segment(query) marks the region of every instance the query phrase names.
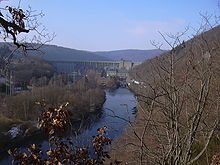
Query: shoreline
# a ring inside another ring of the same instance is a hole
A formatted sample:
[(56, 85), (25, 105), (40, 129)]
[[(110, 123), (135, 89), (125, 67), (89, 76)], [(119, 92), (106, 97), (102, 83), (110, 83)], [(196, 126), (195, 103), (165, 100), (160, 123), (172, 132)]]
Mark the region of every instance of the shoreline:
[[(25, 141), (29, 141), (31, 139), (36, 136), (41, 138), (39, 139), (47, 139), (46, 135), (44, 135), (43, 131), (38, 128), (37, 125), (37, 121), (33, 122), (34, 121), (16, 121), (18, 122), (10, 123), (5, 126), (7, 131), (1, 132), (0, 133), (0, 140), (1, 138), (0, 145), (0, 155), (5, 154), (7, 154), (7, 150), (16, 148), (17, 147), (21, 144), (23, 145)], [(84, 114), (83, 113), (83, 118), (87, 118), (92, 114), (98, 113), (101, 112), (103, 106), (106, 100), (106, 92), (102, 102), (98, 105), (94, 106), (90, 106), (89, 110)], [(22, 131), (22, 133), (16, 137), (14, 138), (10, 137), (9, 133), (7, 132), (14, 127), (19, 127)], [(79, 118), (75, 118), (71, 116), (70, 115), (70, 119), (72, 124), (76, 124), (84, 120), (85, 119)], [(0, 160), (2, 160), (1, 157)]]
[[(20, 148), (20, 146), (25, 148), (31, 144), (41, 144), (44, 140), (44, 138), (46, 142), (47, 138), (48, 137), (43, 136), (43, 133), (40, 131), (36, 131), (38, 132), (34, 132), (34, 133), (27, 137), (14, 140), (13, 141), (13, 146), (11, 143), (10, 146), (6, 148), (8, 149), (4, 149), (4, 151), (0, 153), (2, 155), (3, 152), (5, 154), (4, 159), (2, 156), (0, 161), (9, 160), (10, 160), (6, 151), (10, 148), (15, 146), (15, 147), (19, 146)], [(99, 116), (101, 117), (103, 112), (105, 112), (103, 108), (104, 104), (108, 99), (106, 94), (110, 92), (109, 91), (107, 88), (105, 91), (105, 98), (103, 102), (101, 108), (94, 110), (96, 111), (91, 111), (88, 113), (87, 114), (84, 119), (85, 119), (84, 122), (85, 126), (80, 124), (79, 120), (74, 120), (73, 128), (77, 131), (78, 131), (77, 126), (81, 125), (79, 126), (83, 129), (82, 130), (88, 126), (85, 125), (89, 123), (86, 120), (87, 116), (88, 118), (88, 121), (93, 121), (95, 122), (88, 125), (96, 125), (96, 123), (98, 121), (101, 120), (96, 117)], [(38, 142), (38, 143), (33, 142), (33, 140), (39, 139)], [(94, 120), (93, 119), (94, 117), (94, 115), (97, 120), (97, 121)], [(110, 99), (112, 96), (113, 95), (110, 95)], [(126, 89), (130, 91), (130, 90), (126, 88)], [(16, 142), (18, 145), (16, 146)], [(22, 146), (20, 145), (21, 143), (22, 145)], [(119, 106), (121, 107), (120, 104)], [(90, 117), (91, 115), (91, 118), (88, 117)], [(26, 145), (25, 143), (26, 141)], [(41, 139), (43, 140), (40, 140)]]

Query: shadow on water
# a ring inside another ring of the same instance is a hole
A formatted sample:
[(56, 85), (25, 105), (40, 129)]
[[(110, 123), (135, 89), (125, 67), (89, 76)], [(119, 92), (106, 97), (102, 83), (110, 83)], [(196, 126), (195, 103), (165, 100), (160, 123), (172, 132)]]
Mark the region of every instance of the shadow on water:
[[(127, 127), (128, 123), (125, 121), (128, 120), (133, 121), (136, 116), (136, 108), (137, 102), (133, 93), (125, 88), (120, 88), (113, 91), (106, 91), (106, 100), (103, 106), (102, 110), (91, 114), (83, 119), (81, 122), (76, 122), (72, 123), (72, 130), (63, 136), (69, 136), (73, 137), (75, 146), (87, 146), (91, 145), (92, 136), (97, 134), (97, 129), (102, 127), (107, 126), (109, 132), (108, 137), (113, 139), (118, 136), (122, 134), (123, 130)], [(47, 139), (48, 139), (43, 133), (39, 133), (39, 134), (28, 139), (19, 142), (19, 145), (15, 146), (18, 147), (22, 150), (32, 144), (37, 144), (42, 146), (41, 149), (45, 152), (49, 147)], [(0, 165), (6, 165), (11, 163), (11, 158), (5, 153), (0, 155)]]

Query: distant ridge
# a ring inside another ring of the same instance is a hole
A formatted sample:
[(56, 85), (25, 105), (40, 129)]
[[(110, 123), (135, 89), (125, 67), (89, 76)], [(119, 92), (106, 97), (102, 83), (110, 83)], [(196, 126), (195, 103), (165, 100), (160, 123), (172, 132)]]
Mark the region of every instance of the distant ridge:
[(54, 45), (45, 45), (41, 48), (41, 52), (37, 51), (31, 51), (30, 53), (35, 55), (42, 56), (45, 60), (52, 61), (50, 60), (68, 61), (109, 61), (110, 59), (106, 57), (101, 56), (91, 52), (80, 50), (73, 49), (69, 48), (62, 47)]
[[(63, 47), (54, 45), (43, 45), (39, 50), (41, 51), (28, 51), (28, 54), (37, 56), (41, 56), (44, 59), (48, 61), (54, 60), (59, 61), (107, 61), (111, 60), (109, 58), (98, 55), (92, 52), (87, 51), (79, 50), (68, 48)], [(16, 47), (11, 43), (0, 42), (0, 49), (7, 49), (7, 47)], [(18, 51), (14, 55), (15, 59), (17, 56), (18, 58), (21, 57)]]
[(148, 59), (152, 58), (161, 54), (165, 52), (164, 50), (154, 49), (150, 50), (146, 50), (130, 49), (126, 49), (128, 50), (123, 50), (107, 51), (103, 51), (93, 52), (96, 54), (104, 57), (109, 58), (113, 60), (121, 60), (121, 59), (125, 60), (129, 60), (135, 62), (142, 62)]
[[(95, 52), (80, 50), (68, 48), (63, 47), (54, 45), (45, 45), (40, 48), (40, 51), (29, 51), (28, 54), (33, 55), (40, 56), (44, 59), (48, 61), (112, 61), (129, 60), (135, 62), (141, 62), (159, 55), (165, 52), (166, 51), (155, 49), (151, 50), (147, 50), (129, 49), (125, 50), (105, 51), (101, 51)], [(14, 44), (8, 43), (0, 42), (0, 48), (4, 49), (2, 48), (9, 46)], [(19, 57), (19, 53), (16, 53), (15, 57)]]

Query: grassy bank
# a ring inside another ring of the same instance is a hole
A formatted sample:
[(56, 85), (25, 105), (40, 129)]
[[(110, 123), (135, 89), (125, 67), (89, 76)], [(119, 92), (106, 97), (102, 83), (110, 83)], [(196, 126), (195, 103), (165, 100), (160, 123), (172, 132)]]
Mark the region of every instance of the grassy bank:
[(0, 152), (4, 150), (6, 148), (6, 144), (9, 144), (10, 140), (10, 137), (7, 135), (6, 134), (8, 130), (12, 127), (12, 125), (21, 123), (22, 122), (17, 120), (13, 120), (1, 115), (0, 118)]
[(17, 120), (13, 120), (2, 115), (0, 117), (0, 132), (4, 132), (8, 130), (13, 124), (19, 123), (22, 121)]

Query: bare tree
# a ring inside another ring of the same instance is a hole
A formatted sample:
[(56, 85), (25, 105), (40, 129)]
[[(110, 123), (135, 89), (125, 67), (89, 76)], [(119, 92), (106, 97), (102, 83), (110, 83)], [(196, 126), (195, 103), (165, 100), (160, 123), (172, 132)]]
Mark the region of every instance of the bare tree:
[(16, 51), (18, 51), (26, 56), (29, 50), (37, 50), (45, 44), (53, 39), (55, 35), (53, 33), (52, 35), (48, 33), (46, 29), (39, 21), (39, 19), (45, 15), (41, 12), (39, 13), (34, 10), (30, 7), (29, 8), (25, 10), (20, 7), (21, 0), (20, 2), (19, 0), (19, 5), (17, 7), (7, 6), (3, 7), (5, 8), (0, 8), (0, 24), (1, 28), (0, 32), (1, 38), (8, 44), (6, 45), (10, 47), (10, 51), (8, 51), (3, 54), (1, 54), (1, 64), (0, 68), (1, 70), (1, 74), (4, 73), (5, 68), (7, 67)]
[[(188, 28), (183, 32), (175, 35), (165, 34), (159, 32), (166, 44), (170, 45), (170, 51), (158, 57), (147, 61), (139, 67), (139, 69), (133, 71), (133, 77), (140, 83), (132, 85), (138, 96), (139, 103), (139, 116), (136, 123), (129, 123), (132, 130), (130, 134), (135, 139), (125, 145), (133, 145), (133, 162), (141, 164), (181, 165), (192, 164), (200, 158), (204, 154), (219, 123), (219, 84), (219, 73), (218, 69), (219, 65), (218, 61), (219, 59), (218, 54), (220, 51), (220, 41), (218, 37), (220, 32), (220, 27), (215, 27), (209, 26), (208, 19), (202, 24), (194, 38), (186, 42), (181, 39), (186, 33)], [(161, 48), (162, 44), (153, 43), (157, 48)], [(196, 144), (200, 144), (200, 149), (194, 147)], [(206, 32), (208, 25), (211, 30)]]

